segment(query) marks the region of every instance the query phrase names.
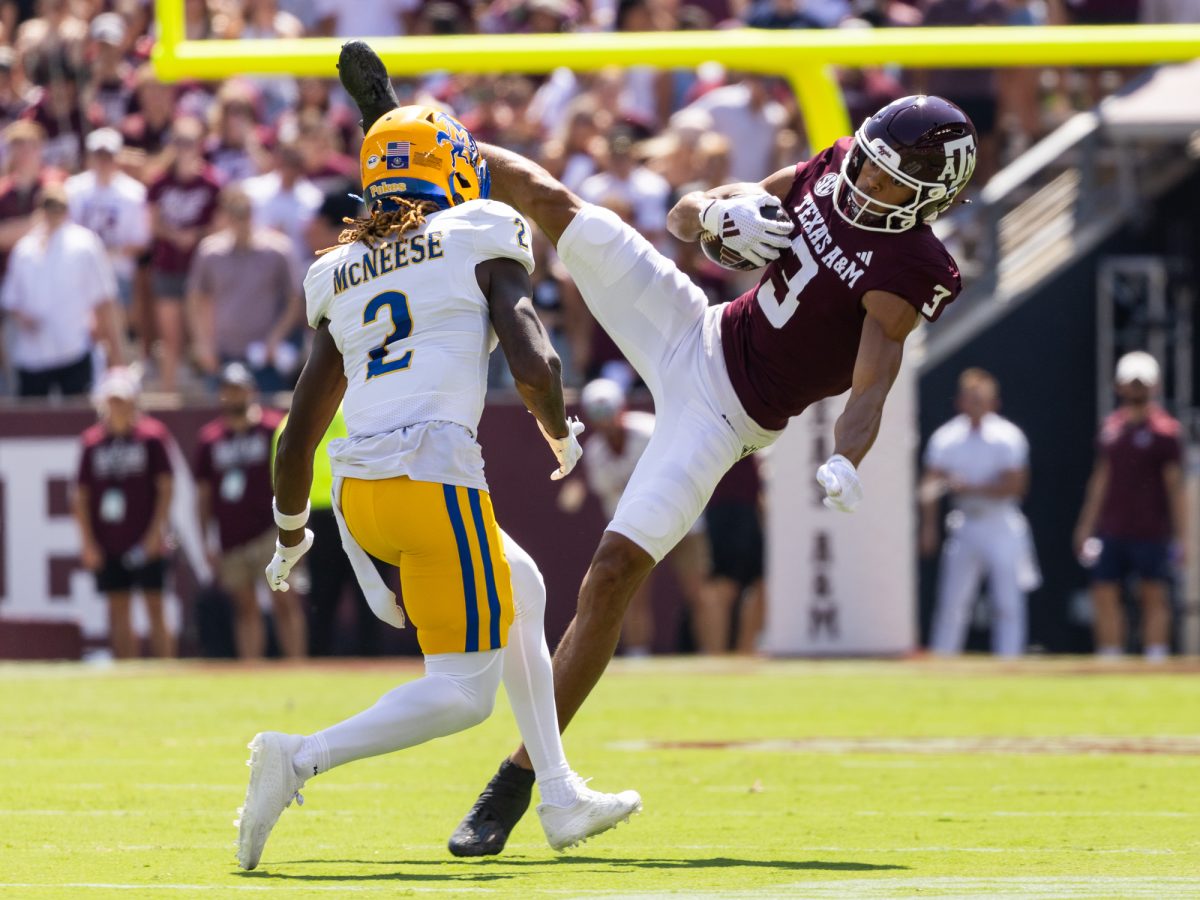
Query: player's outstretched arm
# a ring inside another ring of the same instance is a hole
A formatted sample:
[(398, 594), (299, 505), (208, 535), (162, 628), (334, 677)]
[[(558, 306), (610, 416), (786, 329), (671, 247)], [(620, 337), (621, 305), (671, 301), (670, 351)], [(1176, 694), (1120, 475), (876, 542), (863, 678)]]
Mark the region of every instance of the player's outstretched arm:
[(492, 144), (480, 143), (480, 150), (486, 161), (491, 175), (491, 197), (510, 205), (536, 224), (555, 246), (575, 215), (585, 203), (542, 167), (518, 154)]
[(561, 375), (561, 362), (533, 306), (530, 277), (521, 264), (512, 259), (496, 258), (479, 263), (476, 267), (476, 277), (481, 290), (488, 299), (490, 320), (503, 350), (518, 391), (526, 405), (549, 435), (557, 438), (566, 437), (567, 429)]
[(851, 392), (844, 411), (835, 424), (835, 452), (858, 466), (872, 445), (879, 430), (885, 399), (899, 371), (902, 359), (904, 340), (917, 324), (918, 316), (916, 309), (898, 295), (882, 291), (871, 291), (865, 295), (863, 301), (866, 312), (852, 379)]
[[(327, 322), (323, 322), (316, 331), (311, 352), (298, 380), (286, 426), (279, 438), (274, 467), (274, 490), (276, 508), (285, 515), (301, 514), (307, 507), (311, 486), (314, 453), (338, 409), (346, 388), (342, 357), (329, 332)], [(280, 529), (279, 540), (284, 546), (295, 546), (304, 539), (304, 528)]]
[(579, 461), (583, 452), (577, 436), (584, 429), (579, 420), (567, 421), (564, 405), (560, 361), (532, 304), (532, 288), (528, 274), (522, 265), (511, 259), (495, 258), (476, 265), (476, 277), (481, 290), (488, 299), (490, 320), (504, 351), (518, 391), (534, 417), (560, 465), (550, 476), (554, 481), (565, 477)]

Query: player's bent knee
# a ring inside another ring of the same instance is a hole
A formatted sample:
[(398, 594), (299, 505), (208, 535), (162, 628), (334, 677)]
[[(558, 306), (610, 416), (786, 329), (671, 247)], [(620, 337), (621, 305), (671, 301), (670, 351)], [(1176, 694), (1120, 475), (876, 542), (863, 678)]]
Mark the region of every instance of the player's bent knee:
[(476, 683), (460, 684), (461, 701), (460, 707), (465, 727), (472, 727), (481, 723), (490, 717), (494, 709), (496, 694), (496, 686), (490, 682), (486, 685)]
[(509, 558), (510, 563), (515, 617), (522, 620), (533, 617), (540, 618), (544, 616), (546, 604), (546, 591), (543, 577), (533, 561), (528, 556), (518, 557)]

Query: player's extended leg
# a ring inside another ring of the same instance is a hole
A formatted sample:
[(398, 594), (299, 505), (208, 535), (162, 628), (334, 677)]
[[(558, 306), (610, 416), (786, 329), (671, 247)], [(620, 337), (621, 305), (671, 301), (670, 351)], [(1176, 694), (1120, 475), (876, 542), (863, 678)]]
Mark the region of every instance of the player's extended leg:
[[(738, 457), (743, 446), (714, 413), (704, 412), (695, 405), (668, 402), (662, 409), (652, 439), (639, 462), (584, 577), (574, 617), (553, 657), (556, 706), (560, 729), (565, 729), (605, 670), (617, 646), (630, 599), (656, 564), (693, 526), (720, 479)], [(508, 759), (514, 765), (502, 767), (454, 834), (450, 849), (457, 855), (489, 855), (501, 852), (512, 825), (521, 815), (520, 795), (528, 796), (529, 786), (522, 787), (519, 769), (530, 769), (529, 757), (523, 746)]]
[(268, 732), (257, 734), (251, 742), (250, 778), (238, 825), (237, 858), (242, 869), (254, 869), (259, 863), (267, 838), (283, 810), (295, 799), (304, 802), (299, 792), (307, 779), (345, 763), (406, 748), (474, 726), (490, 716), (501, 677), (501, 649), (474, 653), (454, 653), (426, 655), (426, 675), (386, 693), (370, 708), (331, 727), (308, 736)]
[(365, 134), (379, 118), (400, 105), (384, 65), (376, 53), (362, 40), (349, 41), (341, 47), (337, 67), (342, 85), (358, 105), (362, 117), (360, 124)]
[(477, 803), (450, 838), (449, 849), (457, 856), (491, 855), (501, 851), (513, 827), (529, 806), (535, 776), (543, 800), (537, 809), (548, 841), (557, 850), (604, 831), (641, 809), (641, 798), (633, 791), (605, 795), (589, 790), (569, 767), (563, 749), (556, 710), (552, 664), (544, 633), (545, 585), (533, 559), (508, 535), (502, 533), (504, 550), (512, 571), (515, 614), (505, 650), (503, 680), (526, 750), (525, 769), (506, 759)]

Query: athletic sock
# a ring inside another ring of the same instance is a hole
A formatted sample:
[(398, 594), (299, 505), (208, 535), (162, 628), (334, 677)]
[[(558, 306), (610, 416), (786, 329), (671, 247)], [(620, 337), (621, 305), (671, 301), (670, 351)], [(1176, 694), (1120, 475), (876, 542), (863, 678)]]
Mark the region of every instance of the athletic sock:
[(330, 767), (329, 748), (321, 732), (316, 734), (305, 736), (302, 746), (293, 759), (293, 769), (297, 775), (306, 779), (327, 771)]
[(538, 783), (563, 778), (571, 774), (562, 745), (555, 706), (552, 663), (544, 633), (545, 588), (535, 564), (525, 551), (507, 535), (502, 533), (505, 552), (511, 567), (515, 613), (504, 652), (503, 681), (518, 728), (535, 771)]
[(572, 805), (578, 800), (580, 780), (578, 776), (573, 773), (537, 781), (543, 804), (559, 807), (567, 807)]

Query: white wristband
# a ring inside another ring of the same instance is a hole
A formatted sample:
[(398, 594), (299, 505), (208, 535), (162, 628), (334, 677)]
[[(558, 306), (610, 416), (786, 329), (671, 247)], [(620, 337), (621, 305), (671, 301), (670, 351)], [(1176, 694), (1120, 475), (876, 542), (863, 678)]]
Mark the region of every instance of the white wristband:
[(309, 519), (311, 504), (307, 502), (303, 512), (294, 514), (286, 514), (281, 512), (278, 508), (274, 498), (272, 500), (272, 507), (275, 524), (281, 529), (289, 531), (297, 530), (305, 526)]

